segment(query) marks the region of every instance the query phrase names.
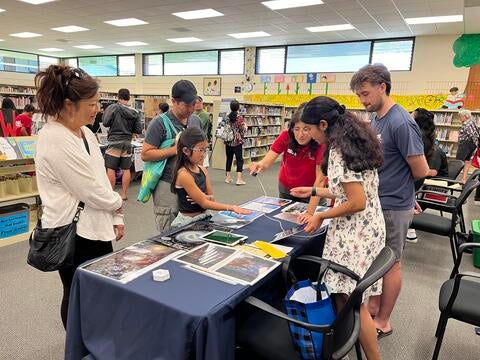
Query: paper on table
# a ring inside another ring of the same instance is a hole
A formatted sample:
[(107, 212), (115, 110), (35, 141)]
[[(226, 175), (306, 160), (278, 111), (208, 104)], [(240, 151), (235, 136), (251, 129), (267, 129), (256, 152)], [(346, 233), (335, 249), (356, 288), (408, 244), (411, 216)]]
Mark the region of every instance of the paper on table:
[(439, 180), (426, 179), (424, 182), (424, 185), (433, 186), (439, 186), (446, 187), (448, 186), (448, 182), (447, 181)]

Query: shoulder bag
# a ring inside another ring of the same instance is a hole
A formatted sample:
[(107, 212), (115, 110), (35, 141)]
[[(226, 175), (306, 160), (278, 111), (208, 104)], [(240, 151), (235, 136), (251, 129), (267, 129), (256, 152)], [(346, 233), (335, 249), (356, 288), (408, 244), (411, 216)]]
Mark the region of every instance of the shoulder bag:
[[(37, 220), (36, 227), (30, 235), (29, 242), (29, 250), (27, 259), (27, 263), (37, 269), (46, 272), (59, 270), (74, 266), (75, 244), (77, 224), (81, 212), (84, 208), (84, 204), (81, 200), (77, 207), (72, 223), (63, 226), (52, 228), (42, 228), (40, 219)], [(87, 152), (90, 154), (88, 143), (83, 133), (82, 136)]]

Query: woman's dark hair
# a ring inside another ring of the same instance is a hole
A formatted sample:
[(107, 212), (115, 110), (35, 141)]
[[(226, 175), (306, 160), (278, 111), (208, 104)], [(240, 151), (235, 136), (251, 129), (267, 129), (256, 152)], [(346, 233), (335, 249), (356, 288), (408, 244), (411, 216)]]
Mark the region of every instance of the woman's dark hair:
[[(375, 169), (381, 166), (383, 162), (383, 155), (381, 147), (376, 135), (369, 124), (356, 117), (353, 113), (346, 111), (344, 106), (339, 104), (336, 100), (325, 96), (318, 96), (307, 103), (303, 109), (302, 120), (305, 124), (319, 125), (321, 120), (325, 120), (328, 126), (325, 132), (328, 142), (328, 149), (335, 148), (340, 152), (345, 163), (348, 168), (353, 171), (358, 172)], [(322, 172), (327, 175), (329, 151), (327, 151), (322, 164)]]
[(424, 153), (427, 160), (431, 157), (434, 149), (435, 139), (436, 138), (435, 133), (434, 114), (431, 112), (423, 108), (417, 108), (413, 114), (415, 122), (417, 123), (420, 129), (422, 134), (422, 138), (424, 146)]
[(189, 149), (191, 155), (192, 149), (200, 142), (206, 141), (206, 137), (201, 129), (194, 127), (188, 128), (182, 132), (179, 139), (177, 143), (177, 154), (173, 174), (173, 179), (171, 183), (171, 192), (175, 194), (176, 192), (175, 184), (178, 176), (178, 172), (183, 166), (187, 171), (191, 172), (188, 166), (190, 163), (190, 159), (183, 151), (184, 147), (185, 148)]
[[(290, 141), (289, 142), (289, 148), (295, 153), (297, 153), (298, 148), (300, 145), (295, 138), (294, 132), (294, 128), (297, 123), (301, 121), (301, 117), (303, 109), (306, 104), (306, 102), (300, 104), (292, 116), (289, 124), (288, 131)], [(319, 146), (317, 142), (312, 138), (308, 145), (310, 154), (314, 158), (317, 150)]]
[(11, 109), (15, 111), (16, 111), (16, 107), (12, 99), (8, 97), (3, 98), (1, 108), (2, 109)]
[(169, 106), (168, 103), (167, 103), (163, 102), (165, 103), (160, 103), (159, 105), (159, 109), (164, 113), (165, 113), (169, 110)]
[(74, 103), (82, 100), (91, 98), (97, 94), (99, 87), (98, 81), (89, 75), (81, 69), (63, 65), (51, 65), (43, 71), (38, 72), (35, 77), (35, 84), (37, 88), (37, 92), (36, 96), (39, 109), (43, 116), (47, 115), (57, 117), (60, 113), (64, 106), (64, 102), (67, 98)]
[(239, 108), (240, 108), (240, 105), (238, 101), (236, 100), (232, 100), (230, 103), (230, 107), (231, 111), (228, 116), (230, 120), (232, 123), (236, 122)]

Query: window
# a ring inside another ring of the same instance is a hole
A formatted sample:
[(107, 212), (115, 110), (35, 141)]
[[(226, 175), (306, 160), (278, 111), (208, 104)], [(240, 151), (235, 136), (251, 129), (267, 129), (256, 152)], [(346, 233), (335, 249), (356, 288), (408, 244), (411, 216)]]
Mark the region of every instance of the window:
[(244, 49), (238, 50), (220, 50), (220, 75), (235, 74), (244, 74)]
[[(260, 48), (257, 50), (256, 69), (256, 73), (262, 74), (269, 73), (284, 73), (285, 69), (285, 55), (286, 47), (278, 47), (276, 48)], [(300, 72), (305, 72), (304, 70)]]
[(293, 46), (288, 46), (286, 73), (292, 73), (317, 72), (351, 72), (356, 71), (361, 67), (369, 63), (370, 55), (370, 51), (371, 41), (363, 42), (338, 43), (330, 44), (307, 45)]
[(4, 71), (24, 73), (38, 73), (38, 58), (36, 54), (21, 53), (10, 51), (0, 50), (0, 71)]
[(78, 59), (76, 58), (67, 58), (63, 59), (65, 65), (67, 65), (76, 68), (78, 67)]
[(148, 55), (144, 55), (143, 58), (143, 75), (147, 76), (154, 75), (163, 75), (163, 55), (161, 54), (150, 54)]
[(218, 72), (218, 51), (214, 50), (215, 51), (207, 51), (172, 53), (164, 53), (164, 75), (203, 75), (209, 74), (216, 75)]
[(117, 61), (117, 56), (98, 56), (96, 57), (78, 57), (78, 66), (92, 76), (118, 76)]
[(134, 76), (135, 74), (135, 56), (133, 55), (129, 55), (125, 56), (118, 56), (118, 75), (121, 76)]
[(407, 39), (403, 40), (379, 41), (374, 41), (371, 63), (383, 63), (390, 71), (395, 70), (411, 70), (411, 64), (413, 53), (413, 39)]
[(59, 59), (57, 58), (51, 57), (39, 56), (39, 70), (43, 70), (47, 68), (51, 65), (58, 65), (59, 63)]

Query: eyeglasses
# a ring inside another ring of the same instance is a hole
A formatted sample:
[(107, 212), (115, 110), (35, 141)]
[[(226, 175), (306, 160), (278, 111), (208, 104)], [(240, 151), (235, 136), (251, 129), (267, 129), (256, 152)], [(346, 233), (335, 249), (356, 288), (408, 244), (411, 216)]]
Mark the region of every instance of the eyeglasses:
[(196, 151), (200, 153), (201, 154), (206, 154), (208, 150), (207, 148), (191, 148), (192, 151)]

